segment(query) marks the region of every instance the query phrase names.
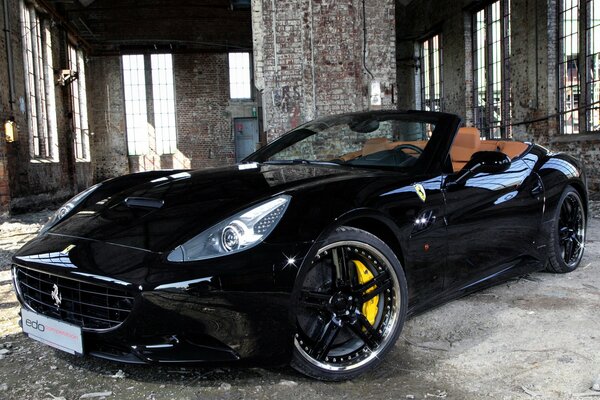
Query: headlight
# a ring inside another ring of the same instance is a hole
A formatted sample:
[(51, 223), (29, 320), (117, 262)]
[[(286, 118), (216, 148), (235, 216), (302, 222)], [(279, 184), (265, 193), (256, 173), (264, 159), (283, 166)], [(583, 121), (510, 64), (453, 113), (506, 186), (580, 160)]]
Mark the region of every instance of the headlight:
[(193, 261), (217, 257), (236, 253), (250, 248), (262, 242), (273, 230), (282, 217), (292, 197), (286, 195), (282, 195), (241, 212), (208, 229), (202, 233), (174, 249), (168, 256), (168, 261), (175, 262)]
[(64, 204), (57, 210), (46, 224), (41, 229), (39, 235), (44, 233), (62, 220), (66, 216), (77, 206), (84, 200), (94, 191), (102, 184), (99, 183), (83, 191), (72, 198)]

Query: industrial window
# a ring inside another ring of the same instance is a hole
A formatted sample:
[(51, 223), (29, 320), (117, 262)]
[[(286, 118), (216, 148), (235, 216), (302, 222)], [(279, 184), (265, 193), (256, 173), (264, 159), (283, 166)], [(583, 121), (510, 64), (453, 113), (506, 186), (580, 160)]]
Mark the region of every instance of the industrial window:
[(74, 143), (75, 155), (77, 161), (90, 161), (89, 133), (86, 89), (85, 78), (85, 69), (83, 52), (76, 49), (73, 45), (68, 45), (68, 56), (69, 68), (77, 78), (70, 82), (70, 88), (72, 112), (72, 123), (74, 136), (73, 139)]
[[(126, 55), (122, 57), (128, 147), (130, 155), (141, 155), (146, 154), (151, 150), (155, 150), (157, 154), (172, 154), (177, 150), (175, 101), (172, 54), (156, 54), (151, 56), (137, 55)], [(148, 102), (147, 95), (151, 96)]]
[(152, 85), (155, 131), (156, 135), (156, 148), (158, 154), (173, 154), (176, 150), (176, 129), (175, 100), (173, 76), (172, 54), (156, 54), (151, 56)]
[(420, 43), (420, 76), (421, 102), (420, 109), (430, 111), (441, 111), (444, 109), (442, 95), (443, 86), (442, 73), (442, 59), (441, 38), (439, 34), (431, 37), (425, 40)]
[(229, 67), (230, 89), (230, 95), (231, 99), (251, 99), (251, 76), (250, 57), (250, 53), (244, 52), (242, 53), (229, 53)]
[[(560, 130), (562, 134), (578, 134), (585, 130), (589, 132), (600, 132), (600, 0), (560, 0), (558, 17), (559, 21), (559, 90)], [(583, 44), (585, 51), (579, 51)]]
[(586, 115), (589, 132), (600, 132), (600, 0), (587, 0), (587, 24), (586, 28), (587, 34), (587, 50), (586, 54), (587, 74), (586, 80), (587, 86), (587, 100)]
[(23, 42), (25, 81), (26, 105), (30, 138), (30, 156), (34, 159), (45, 159), (53, 161), (58, 161), (57, 136), (57, 128), (52, 56), (52, 44), (47, 21), (41, 19), (33, 7), (21, 1), (21, 23)]
[(474, 88), (474, 123), (486, 138), (506, 138), (511, 136), (510, 122), (511, 118), (510, 99), (511, 101), (510, 82), (510, 0), (499, 0), (491, 3), (473, 14), (473, 66)]

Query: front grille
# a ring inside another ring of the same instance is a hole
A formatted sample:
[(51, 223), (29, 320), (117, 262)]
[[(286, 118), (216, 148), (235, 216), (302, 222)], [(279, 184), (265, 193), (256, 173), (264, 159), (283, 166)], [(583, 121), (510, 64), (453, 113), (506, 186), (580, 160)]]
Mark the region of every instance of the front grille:
[[(57, 319), (91, 330), (103, 330), (113, 328), (122, 323), (130, 313), (135, 299), (125, 291), (70, 279), (28, 269), (16, 267), (16, 281), (23, 300), (33, 310), (48, 317)], [(60, 306), (57, 306), (56, 296), (60, 293)], [(58, 287), (58, 292), (54, 299), (52, 294)]]

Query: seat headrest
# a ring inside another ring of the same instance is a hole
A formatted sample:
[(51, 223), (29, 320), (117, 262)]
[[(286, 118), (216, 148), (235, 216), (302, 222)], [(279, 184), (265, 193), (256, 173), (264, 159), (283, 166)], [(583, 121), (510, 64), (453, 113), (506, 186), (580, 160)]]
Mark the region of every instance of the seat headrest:
[(473, 127), (461, 127), (458, 131), (453, 143), (453, 146), (471, 148), (478, 148), (480, 144), (480, 132), (477, 128)]
[(390, 142), (390, 140), (381, 136), (380, 138), (375, 138), (369, 139), (364, 143), (362, 151), (362, 155), (364, 156), (375, 153), (381, 151), (387, 150), (387, 146)]

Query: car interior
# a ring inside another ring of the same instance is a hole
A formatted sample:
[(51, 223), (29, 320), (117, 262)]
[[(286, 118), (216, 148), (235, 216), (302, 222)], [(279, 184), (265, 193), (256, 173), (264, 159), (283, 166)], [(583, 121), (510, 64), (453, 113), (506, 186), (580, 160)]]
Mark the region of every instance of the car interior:
[[(460, 171), (471, 158), (474, 153), (480, 151), (496, 151), (504, 153), (512, 160), (522, 155), (529, 148), (528, 144), (512, 140), (498, 140), (494, 139), (490, 140), (481, 140), (480, 132), (477, 128), (471, 127), (462, 127), (458, 131), (450, 150), (451, 161), (454, 172)], [(366, 140), (361, 150), (356, 151), (345, 154), (338, 159), (344, 162), (351, 162), (354, 164), (361, 164), (357, 160), (365, 158), (369, 159), (377, 157), (381, 158), (393, 151), (401, 151), (406, 154), (417, 158), (427, 144), (427, 140), (407, 141), (392, 141), (384, 137), (379, 137)]]
[(481, 140), (480, 132), (477, 128), (471, 127), (461, 127), (458, 131), (450, 150), (450, 155), (454, 172), (460, 171), (472, 157), (473, 153), (480, 151), (496, 151), (504, 153), (512, 160), (522, 155), (530, 147), (526, 143), (510, 140), (498, 140), (494, 139), (488, 140)]

